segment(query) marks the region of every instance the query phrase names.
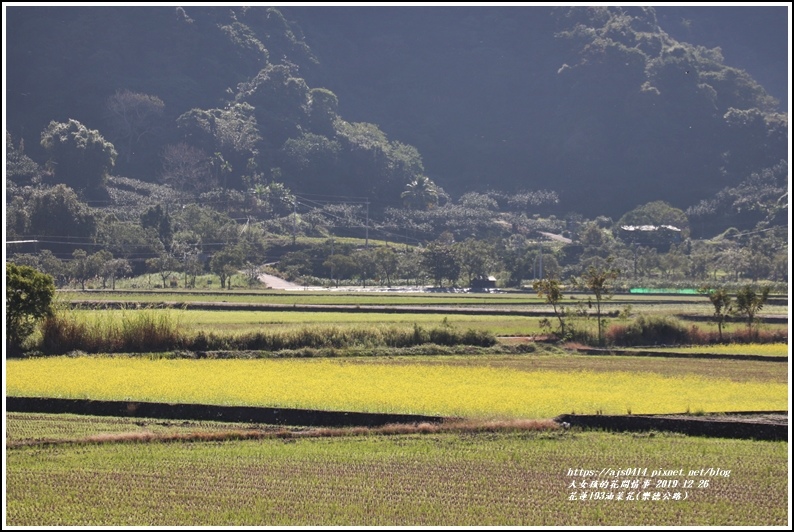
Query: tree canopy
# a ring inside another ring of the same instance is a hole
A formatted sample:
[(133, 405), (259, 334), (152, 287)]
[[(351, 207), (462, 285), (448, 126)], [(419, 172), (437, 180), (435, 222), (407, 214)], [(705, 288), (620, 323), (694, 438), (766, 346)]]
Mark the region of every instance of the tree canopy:
[(66, 123), (51, 121), (41, 135), (41, 144), (47, 152), (49, 169), (55, 183), (62, 183), (82, 191), (86, 195), (93, 197), (100, 195), (104, 188), (107, 175), (113, 168), (117, 155), (115, 147), (102, 136), (97, 130), (89, 129), (77, 120), (71, 119)]
[(6, 267), (6, 349), (8, 353), (17, 353), (20, 349), (24, 340), (32, 333), (37, 322), (52, 313), (52, 304), (55, 293), (55, 288), (53, 278), (31, 267), (7, 262)]

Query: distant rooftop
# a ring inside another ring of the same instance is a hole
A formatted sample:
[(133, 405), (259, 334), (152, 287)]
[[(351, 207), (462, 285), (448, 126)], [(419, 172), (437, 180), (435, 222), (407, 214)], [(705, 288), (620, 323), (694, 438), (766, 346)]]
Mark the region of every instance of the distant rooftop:
[(664, 229), (672, 231), (681, 232), (681, 229), (674, 226), (668, 225), (662, 225), (658, 226), (654, 225), (624, 225), (620, 227), (621, 230), (630, 231), (639, 231), (650, 232), (657, 231), (661, 229)]

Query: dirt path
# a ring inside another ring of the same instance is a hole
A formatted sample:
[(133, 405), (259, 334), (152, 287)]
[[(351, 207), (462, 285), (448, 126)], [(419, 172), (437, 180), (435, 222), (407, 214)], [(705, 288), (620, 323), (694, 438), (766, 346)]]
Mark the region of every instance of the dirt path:
[(258, 278), (270, 288), (272, 289), (289, 290), (299, 290), (304, 288), (303, 286), (290, 282), (278, 277), (272, 275), (266, 274), (260, 274)]

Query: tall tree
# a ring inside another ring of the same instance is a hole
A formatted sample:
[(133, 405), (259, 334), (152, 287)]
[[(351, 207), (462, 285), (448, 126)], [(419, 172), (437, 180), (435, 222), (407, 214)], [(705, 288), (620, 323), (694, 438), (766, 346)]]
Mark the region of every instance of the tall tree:
[(112, 270), (108, 265), (113, 259), (113, 254), (106, 250), (100, 250), (90, 256), (89, 259), (92, 264), (91, 268), (96, 272), (96, 276), (102, 280), (102, 290), (106, 289), (107, 282), (112, 276)]
[(102, 268), (101, 275), (103, 278), (103, 289), (105, 286), (105, 280), (109, 278), (111, 283), (111, 289), (115, 290), (116, 279), (132, 273), (132, 268), (130, 262), (126, 259), (121, 259), (117, 258), (106, 261)]
[(168, 145), (164, 148), (162, 156), (162, 169), (160, 177), (163, 183), (167, 184), (184, 193), (196, 195), (209, 190), (217, 186), (217, 181), (212, 170), (211, 159), (207, 153), (184, 142), (180, 142), (173, 145)]
[(6, 353), (16, 353), (21, 347), (23, 342), (33, 331), (37, 322), (52, 312), (52, 303), (55, 293), (55, 287), (52, 277), (28, 266), (19, 266), (13, 263), (6, 262)]
[(461, 268), (459, 259), (453, 245), (439, 241), (435, 241), (430, 243), (422, 253), (422, 265), (434, 280), (435, 286), (442, 286), (445, 279), (449, 280), (451, 285), (454, 285), (460, 275)]
[(117, 91), (105, 101), (106, 119), (110, 127), (108, 136), (112, 141), (128, 164), (134, 152), (146, 137), (156, 137), (162, 128), (163, 113), (165, 106), (164, 102), (157, 96), (134, 92), (127, 89)]
[(258, 161), (262, 163), (269, 162), (265, 159), (259, 160), (264, 148), (263, 140), (254, 113), (254, 108), (246, 103), (233, 103), (222, 109), (193, 109), (177, 118), (178, 128), (188, 143), (207, 153), (220, 153), (231, 169), (229, 173), (230, 181), (227, 185), (239, 189), (244, 183), (245, 173), (252, 174)]
[(250, 104), (255, 111), (257, 123), (268, 132), (268, 139), (276, 146), (281, 146), (289, 138), (296, 137), (306, 124), (308, 120), (309, 98), (309, 88), (304, 79), (295, 75), (288, 65), (270, 65), (264, 68), (249, 82), (240, 84), (236, 102)]
[(14, 144), (11, 134), (6, 131), (6, 179), (17, 185), (27, 185), (38, 184), (41, 179), (41, 167), (24, 153), (24, 139), (20, 140), (18, 145)]
[(559, 323), (559, 329), (557, 335), (561, 339), (566, 337), (566, 327), (565, 314), (562, 307), (563, 296), (562, 289), (559, 280), (551, 277), (535, 280), (532, 287), (540, 297), (544, 299), (546, 303), (552, 306), (553, 312)]
[(72, 253), (73, 258), (69, 266), (72, 277), (81, 284), (81, 290), (85, 290), (85, 282), (99, 275), (100, 269), (102, 262), (91, 255), (88, 255), (86, 251), (81, 249), (77, 249)]
[(704, 287), (699, 291), (706, 294), (714, 309), (714, 317), (718, 327), (719, 342), (723, 342), (723, 329), (724, 323), (729, 315), (733, 312), (733, 303), (730, 295), (725, 288), (712, 289), (708, 287)]
[(591, 292), (595, 298), (598, 328), (598, 341), (599, 345), (603, 345), (603, 328), (604, 324), (602, 318), (602, 302), (611, 297), (611, 283), (619, 276), (619, 271), (612, 267), (608, 260), (606, 267), (601, 266), (591, 265), (583, 274), (578, 284), (582, 287)]
[(438, 188), (432, 180), (424, 175), (420, 175), (406, 185), (405, 190), (401, 195), (406, 206), (410, 208), (422, 210), (434, 207), (437, 203), (439, 198), (439, 192)]
[(473, 278), (485, 278), (490, 274), (490, 270), (493, 266), (494, 258), (494, 246), (484, 241), (470, 238), (457, 244), (458, 255), (462, 272), (466, 277), (468, 284), (471, 285)]
[(247, 223), (241, 228), (241, 233), (238, 242), (235, 247), (242, 259), (242, 265), (245, 269), (249, 284), (254, 285), (258, 282), (258, 278), (265, 260), (267, 251), (267, 244), (265, 240), (265, 234), (261, 227)]
[(104, 189), (107, 176), (114, 166), (117, 155), (115, 147), (96, 130), (89, 129), (78, 121), (71, 119), (65, 123), (52, 121), (41, 134), (41, 144), (47, 153), (49, 170), (53, 174), (55, 183), (64, 183), (83, 192), (87, 197), (99, 197)]
[(157, 232), (154, 228), (143, 228), (141, 225), (119, 221), (114, 215), (108, 215), (99, 221), (96, 231), (95, 242), (107, 250), (113, 253), (114, 257), (127, 259), (141, 265), (140, 258), (155, 256), (165, 252), (166, 250), (159, 238)]
[(309, 91), (309, 124), (312, 131), (320, 135), (333, 136), (335, 132), (334, 123), (338, 118), (338, 99), (336, 95), (329, 90), (322, 88), (314, 88)]
[(339, 253), (331, 255), (323, 262), (323, 266), (329, 270), (331, 279), (336, 281), (336, 286), (339, 286), (340, 280), (349, 279), (354, 275), (357, 265), (355, 261), (349, 256)]
[(157, 257), (151, 258), (146, 260), (146, 265), (151, 272), (158, 273), (162, 280), (162, 287), (167, 289), (167, 280), (172, 274), (180, 268), (181, 264), (173, 255), (166, 253), (162, 253)]
[(768, 298), (770, 291), (770, 286), (765, 286), (758, 292), (752, 285), (747, 285), (738, 290), (736, 297), (736, 309), (737, 313), (742, 314), (747, 317), (748, 332), (752, 333), (752, 328), (756, 318), (757, 313), (761, 311)]
[(60, 184), (50, 188), (37, 189), (30, 196), (27, 208), (28, 218), (27, 233), (36, 236), (49, 236), (85, 238), (93, 236), (96, 226), (96, 218), (88, 205), (80, 201), (74, 190), (64, 184)]
[(242, 267), (243, 261), (243, 257), (238, 249), (227, 248), (215, 253), (210, 261), (210, 270), (214, 273), (219, 276), (221, 288), (228, 284), (228, 289), (231, 289), (231, 283), (233, 275)]
[(145, 229), (151, 228), (156, 231), (165, 249), (170, 250), (173, 237), (173, 231), (171, 217), (167, 210), (166, 210), (159, 204), (148, 209), (140, 216), (141, 226)]
[(378, 270), (375, 252), (370, 249), (364, 249), (358, 250), (351, 257), (356, 264), (357, 276), (362, 282), (362, 286), (366, 287), (367, 280), (372, 278), (376, 275)]
[(377, 248), (375, 252), (375, 261), (377, 269), (385, 280), (388, 287), (391, 287), (392, 279), (398, 270), (399, 264), (399, 258), (396, 252), (391, 247), (385, 246)]

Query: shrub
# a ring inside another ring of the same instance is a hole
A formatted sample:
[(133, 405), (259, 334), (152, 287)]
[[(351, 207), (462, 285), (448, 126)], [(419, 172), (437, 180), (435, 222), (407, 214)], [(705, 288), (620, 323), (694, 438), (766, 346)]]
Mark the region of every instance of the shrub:
[(464, 332), (450, 327), (439, 327), (428, 330), (416, 325), (412, 328), (387, 327), (343, 328), (338, 327), (316, 328), (308, 328), (284, 331), (261, 331), (230, 337), (210, 337), (209, 342), (206, 336), (202, 337), (203, 349), (233, 349), (267, 351), (294, 350), (306, 348), (324, 349), (369, 348), (385, 347), (396, 348), (408, 347), (430, 343), (447, 346), (468, 345), (487, 347), (496, 345), (496, 338), (489, 332), (469, 330)]
[(76, 350), (92, 353), (147, 352), (186, 350), (195, 352), (218, 351), (266, 351), (271, 352), (307, 349), (353, 349), (404, 348), (427, 344), (443, 346), (466, 346), (489, 347), (496, 345), (496, 338), (489, 332), (472, 330), (462, 331), (446, 325), (427, 330), (417, 325), (413, 327), (378, 326), (372, 327), (310, 327), (286, 330), (264, 330), (234, 335), (200, 331), (192, 334), (185, 333), (171, 313), (154, 310), (124, 312), (120, 318), (104, 318), (105, 314), (98, 313), (89, 318), (70, 311), (60, 311), (45, 320), (42, 325), (42, 351), (47, 354), (61, 354)]
[(680, 320), (667, 316), (648, 316), (640, 315), (631, 323), (627, 325), (611, 325), (606, 334), (608, 344), (621, 346), (685, 344), (691, 343), (691, 332)]
[(106, 318), (100, 313), (93, 319), (84, 318), (72, 311), (60, 310), (47, 317), (42, 323), (41, 328), (42, 335), (41, 346), (42, 351), (47, 354), (61, 354), (76, 350), (94, 353), (139, 352), (165, 351), (182, 348), (186, 342), (186, 335), (182, 332), (177, 320), (168, 313), (153, 311), (133, 311), (123, 313), (120, 318)]
[[(627, 325), (613, 324), (608, 330), (606, 336), (610, 345), (619, 346), (683, 345), (705, 345), (725, 342), (740, 343), (775, 343), (788, 341), (788, 332), (784, 330), (752, 330), (742, 329), (720, 335), (717, 331), (704, 331), (695, 325), (689, 326), (674, 318), (667, 316), (644, 316), (640, 315), (633, 323)], [(592, 338), (590, 342), (579, 340), (583, 343), (592, 343)]]

